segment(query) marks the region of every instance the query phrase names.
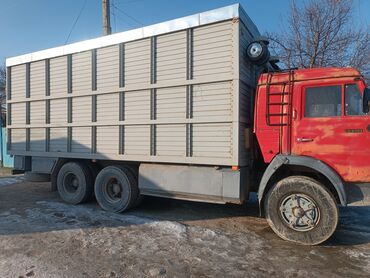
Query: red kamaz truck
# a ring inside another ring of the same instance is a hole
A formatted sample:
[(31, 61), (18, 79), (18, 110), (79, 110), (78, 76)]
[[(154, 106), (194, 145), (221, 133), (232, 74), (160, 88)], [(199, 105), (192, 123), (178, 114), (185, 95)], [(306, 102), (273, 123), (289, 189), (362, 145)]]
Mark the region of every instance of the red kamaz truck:
[(53, 189), (57, 189), (61, 198), (68, 203), (77, 204), (87, 201), (94, 195), (101, 208), (114, 212), (121, 212), (137, 206), (140, 195), (147, 195), (219, 203), (244, 203), (252, 192), (257, 192), (261, 210), (272, 228), (281, 238), (303, 244), (318, 244), (329, 238), (335, 231), (338, 221), (338, 206), (369, 198), (370, 190), (370, 127), (369, 108), (370, 94), (360, 73), (352, 68), (333, 68), (280, 70), (270, 56), (266, 41), (239, 4), (138, 29), (7, 59), (7, 110), (8, 152), (15, 157), (15, 170), (50, 175)]

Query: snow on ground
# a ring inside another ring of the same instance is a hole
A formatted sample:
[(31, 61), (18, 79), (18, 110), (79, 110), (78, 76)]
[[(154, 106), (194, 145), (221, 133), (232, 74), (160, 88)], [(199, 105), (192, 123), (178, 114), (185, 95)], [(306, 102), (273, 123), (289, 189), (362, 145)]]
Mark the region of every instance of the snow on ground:
[(16, 176), (12, 177), (0, 177), (0, 187), (6, 186), (18, 183), (24, 180), (24, 177), (22, 176)]
[[(0, 188), (0, 272), (0, 277), (186, 277), (269, 277), (273, 276), (292, 277), (367, 277), (370, 272), (370, 207), (350, 207), (341, 209), (341, 222), (335, 235), (327, 244), (315, 247), (298, 246), (281, 240), (275, 236), (264, 220), (254, 216), (236, 214), (222, 206), (175, 201), (169, 205), (157, 205), (161, 210), (153, 211), (155, 207), (148, 205), (124, 214), (113, 214), (100, 210), (94, 202), (85, 205), (73, 206), (61, 202), (55, 193), (50, 193), (47, 186), (17, 181), (15, 185)], [(1, 205), (5, 201), (12, 205)], [(24, 196), (23, 200), (18, 200), (19, 196)]]

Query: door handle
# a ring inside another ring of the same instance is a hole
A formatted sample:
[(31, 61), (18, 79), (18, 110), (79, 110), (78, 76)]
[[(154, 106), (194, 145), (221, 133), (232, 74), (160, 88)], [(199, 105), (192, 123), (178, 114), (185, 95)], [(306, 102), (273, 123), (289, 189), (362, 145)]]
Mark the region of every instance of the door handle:
[(312, 138), (297, 138), (297, 142), (311, 142), (315, 140)]
[(367, 131), (370, 132), (370, 125), (367, 126)]

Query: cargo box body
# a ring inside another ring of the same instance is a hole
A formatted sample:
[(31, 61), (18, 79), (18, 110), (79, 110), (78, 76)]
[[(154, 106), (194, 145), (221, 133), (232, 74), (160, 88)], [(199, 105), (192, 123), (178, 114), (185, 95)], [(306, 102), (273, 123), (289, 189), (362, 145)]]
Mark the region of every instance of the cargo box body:
[(7, 108), (8, 150), (9, 154), (24, 156), (76, 158), (203, 165), (248, 166), (248, 160), (253, 95), (257, 74), (254, 67), (246, 61), (246, 48), (253, 38), (259, 35), (257, 29), (239, 5), (228, 7), (151, 26), (8, 59), (7, 64)]

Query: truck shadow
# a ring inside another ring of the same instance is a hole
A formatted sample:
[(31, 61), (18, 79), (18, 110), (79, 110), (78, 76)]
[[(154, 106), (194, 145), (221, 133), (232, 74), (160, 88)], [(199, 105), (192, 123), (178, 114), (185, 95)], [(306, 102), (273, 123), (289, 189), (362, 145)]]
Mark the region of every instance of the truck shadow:
[[(94, 200), (86, 204), (75, 206), (63, 203), (56, 192), (50, 192), (50, 183), (34, 183), (22, 182), (14, 185), (0, 186), (0, 235), (11, 235), (48, 232), (55, 231), (77, 229), (92, 229), (147, 225), (164, 221), (177, 222), (187, 225), (194, 225), (212, 229), (219, 229), (229, 233), (254, 233), (268, 241), (280, 241), (269, 227), (264, 219), (259, 217), (258, 205), (255, 197), (244, 206), (228, 204), (223, 205), (192, 202), (154, 197), (146, 197), (140, 206), (125, 213), (117, 214), (102, 211)], [(333, 246), (356, 245), (370, 243), (370, 206), (362, 207), (349, 207), (341, 209), (341, 220), (335, 235), (323, 246)]]

